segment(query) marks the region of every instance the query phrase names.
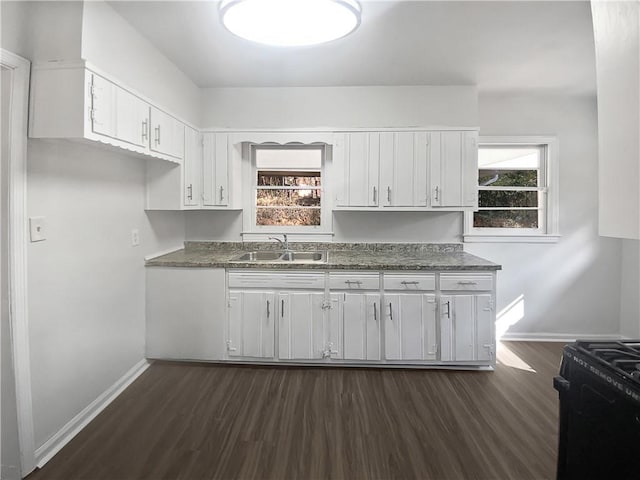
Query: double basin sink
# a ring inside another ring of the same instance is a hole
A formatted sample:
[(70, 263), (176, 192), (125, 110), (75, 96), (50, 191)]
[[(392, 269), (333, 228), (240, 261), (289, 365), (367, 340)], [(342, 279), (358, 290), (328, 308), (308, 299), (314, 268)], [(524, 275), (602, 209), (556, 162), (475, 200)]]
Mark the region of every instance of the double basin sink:
[(306, 263), (327, 263), (327, 251), (293, 251), (287, 250), (285, 251), (256, 251), (246, 252), (231, 259), (231, 262), (253, 262), (276, 263), (285, 263), (289, 262)]

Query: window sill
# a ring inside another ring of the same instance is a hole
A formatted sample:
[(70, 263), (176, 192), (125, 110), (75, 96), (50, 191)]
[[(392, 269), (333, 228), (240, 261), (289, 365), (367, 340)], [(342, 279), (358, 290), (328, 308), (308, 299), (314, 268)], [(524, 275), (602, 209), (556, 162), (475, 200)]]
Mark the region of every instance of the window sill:
[(518, 235), (498, 235), (476, 234), (466, 234), (462, 237), (465, 243), (556, 243), (560, 240), (561, 236), (552, 234), (532, 234), (528, 235), (524, 234)]
[(311, 232), (307, 233), (299, 232), (274, 232), (268, 233), (244, 232), (240, 233), (244, 242), (261, 242), (270, 241), (268, 237), (280, 237), (283, 233), (287, 234), (289, 242), (332, 242), (334, 234), (333, 232), (326, 232), (322, 233), (318, 232)]

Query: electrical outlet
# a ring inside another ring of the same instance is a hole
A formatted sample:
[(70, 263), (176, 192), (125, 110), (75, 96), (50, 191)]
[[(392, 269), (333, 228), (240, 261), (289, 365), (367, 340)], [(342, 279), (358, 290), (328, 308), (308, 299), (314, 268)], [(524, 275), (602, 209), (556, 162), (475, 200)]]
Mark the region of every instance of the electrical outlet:
[(131, 245), (134, 246), (139, 246), (140, 244), (140, 239), (139, 230), (137, 229), (132, 229), (131, 232)]
[(45, 221), (45, 217), (29, 217), (30, 234), (30, 238), (31, 242), (37, 242), (46, 240)]

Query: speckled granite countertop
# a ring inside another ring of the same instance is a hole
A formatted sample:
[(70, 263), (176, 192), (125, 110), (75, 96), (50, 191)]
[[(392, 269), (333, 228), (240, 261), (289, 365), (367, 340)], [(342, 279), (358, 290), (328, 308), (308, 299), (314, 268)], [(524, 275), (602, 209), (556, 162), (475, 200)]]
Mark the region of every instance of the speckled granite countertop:
[(405, 244), (377, 243), (290, 243), (290, 249), (295, 251), (328, 250), (328, 259), (326, 263), (306, 262), (268, 262), (260, 261), (240, 262), (231, 260), (246, 251), (267, 250), (282, 250), (276, 242), (186, 242), (184, 249), (148, 260), (145, 266), (180, 267), (277, 269), (354, 270), (433, 270), (437, 271), (456, 270), (472, 270), (485, 271), (500, 270), (501, 266), (479, 257), (464, 252), (461, 244), (449, 243), (421, 244), (409, 243)]

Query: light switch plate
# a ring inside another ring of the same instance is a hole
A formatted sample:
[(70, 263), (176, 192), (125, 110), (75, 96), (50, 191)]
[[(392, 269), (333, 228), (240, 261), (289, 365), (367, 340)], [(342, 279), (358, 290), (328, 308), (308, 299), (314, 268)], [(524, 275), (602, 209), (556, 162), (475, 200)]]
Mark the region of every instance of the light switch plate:
[(131, 232), (131, 245), (134, 246), (139, 246), (140, 244), (140, 239), (139, 230), (137, 229), (132, 229)]
[(40, 216), (38, 217), (29, 217), (30, 234), (30, 238), (31, 242), (37, 242), (46, 240), (46, 233), (45, 218)]

